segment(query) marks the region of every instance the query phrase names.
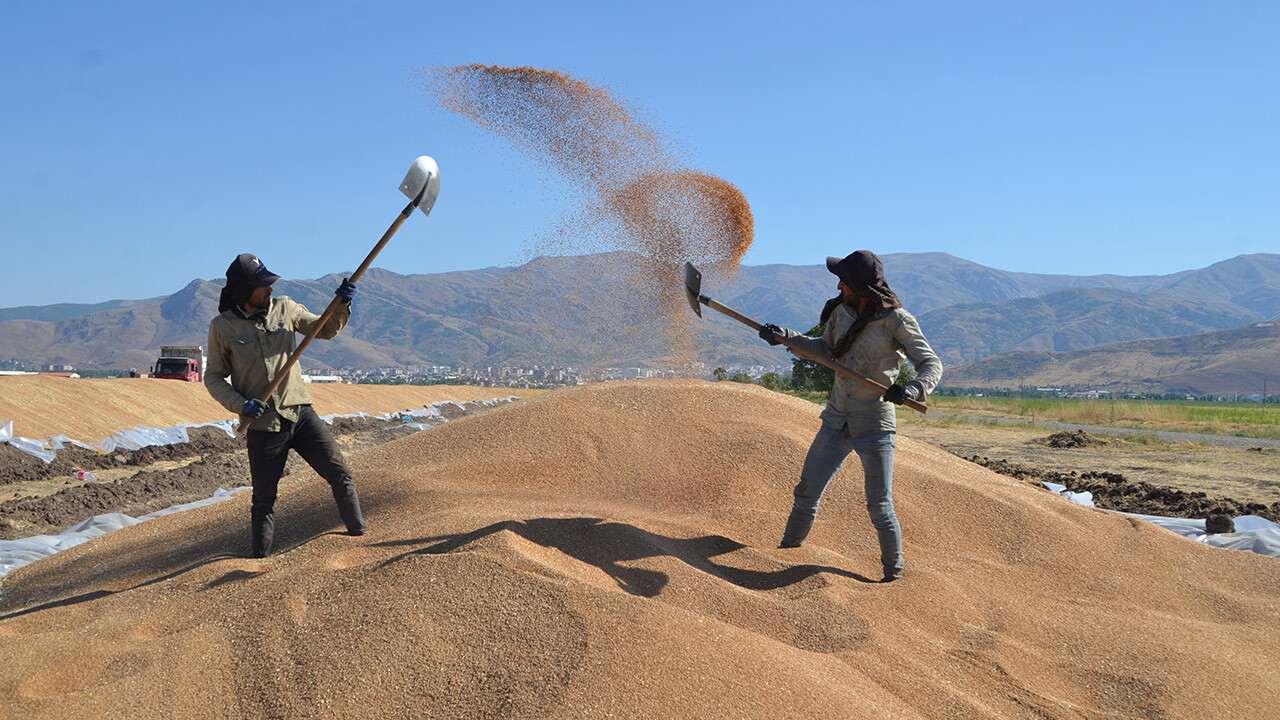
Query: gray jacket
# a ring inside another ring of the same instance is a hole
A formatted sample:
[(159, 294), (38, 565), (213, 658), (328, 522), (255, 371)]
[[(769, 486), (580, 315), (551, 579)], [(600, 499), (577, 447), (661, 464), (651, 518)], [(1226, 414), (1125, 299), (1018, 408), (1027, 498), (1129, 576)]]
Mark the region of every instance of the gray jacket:
[[(835, 362), (857, 374), (885, 385), (894, 384), (903, 360), (909, 360), (916, 371), (916, 380), (923, 393), (919, 400), (923, 402), (928, 394), (936, 387), (942, 376), (942, 364), (927, 342), (916, 319), (906, 310), (899, 308), (884, 313), (867, 324), (845, 356)], [(847, 423), (850, 434), (855, 436), (880, 431), (896, 431), (895, 405), (884, 400), (874, 391), (837, 374), (828, 403), (821, 415), (824, 423), (835, 430)], [(792, 330), (784, 330), (785, 339), (820, 357), (831, 360), (831, 350), (856, 319), (856, 312), (847, 304), (840, 304), (832, 314), (822, 337), (812, 338)]]

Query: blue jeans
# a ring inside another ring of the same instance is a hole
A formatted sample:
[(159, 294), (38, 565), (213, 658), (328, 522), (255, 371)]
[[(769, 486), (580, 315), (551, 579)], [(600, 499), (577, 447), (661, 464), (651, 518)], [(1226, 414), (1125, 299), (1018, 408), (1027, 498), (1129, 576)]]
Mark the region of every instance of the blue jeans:
[(804, 541), (813, 525), (822, 495), (850, 453), (855, 451), (862, 462), (865, 479), (865, 492), (868, 511), (878, 536), (883, 568), (887, 572), (903, 570), (901, 531), (894, 510), (892, 496), (892, 474), (895, 433), (886, 431), (854, 436), (849, 436), (847, 425), (834, 429), (824, 424), (817, 434), (806, 456), (800, 480), (794, 491), (794, 503), (783, 539), (783, 546), (796, 547)]

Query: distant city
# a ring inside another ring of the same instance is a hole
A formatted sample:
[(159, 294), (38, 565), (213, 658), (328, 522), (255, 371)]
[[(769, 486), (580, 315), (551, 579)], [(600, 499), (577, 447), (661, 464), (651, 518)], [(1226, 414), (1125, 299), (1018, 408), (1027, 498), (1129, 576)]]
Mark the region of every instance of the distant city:
[(770, 373), (781, 376), (792, 373), (791, 365), (762, 366), (758, 365), (707, 366), (701, 362), (682, 368), (613, 367), (589, 368), (532, 365), (528, 366), (499, 365), (476, 367), (422, 365), (368, 369), (312, 367), (305, 371), (312, 382), (335, 382), (397, 384), (457, 384), (528, 389), (562, 387), (594, 382), (656, 378), (671, 379), (686, 377), (712, 379), (745, 375), (756, 381)]
[[(737, 365), (709, 366), (700, 362), (682, 368), (618, 367), (590, 368), (533, 365), (529, 366), (495, 365), (472, 368), (460, 366), (418, 365), (366, 369), (345, 367), (339, 368), (303, 365), (304, 379), (310, 382), (331, 382), (375, 384), (450, 384), (529, 389), (549, 388), (618, 380), (695, 378), (706, 379), (750, 378), (754, 383), (771, 373), (780, 376), (791, 375), (792, 365)], [(0, 374), (42, 374), (72, 377), (150, 377), (152, 370), (78, 370), (72, 365), (59, 364), (37, 365), (12, 359), (0, 362)]]
[[(791, 390), (792, 365), (736, 365), (710, 366), (700, 362), (681, 368), (610, 367), (590, 368), (534, 365), (530, 366), (496, 365), (473, 368), (458, 366), (420, 365), (366, 369), (315, 366), (303, 368), (304, 381), (318, 383), (385, 384), (425, 385), (446, 384), (525, 389), (546, 389), (599, 382), (644, 379), (667, 379), (690, 378), (758, 383), (775, 389)], [(1280, 403), (1280, 395), (1268, 393), (1165, 393), (1114, 391), (1076, 387), (956, 387), (942, 385), (932, 394), (942, 396), (1049, 398), (1103, 400), (1120, 398), (1174, 401)], [(153, 377), (152, 370), (77, 370), (74, 366), (62, 364), (35, 365), (12, 359), (0, 362), (0, 375), (40, 374), (76, 378)]]

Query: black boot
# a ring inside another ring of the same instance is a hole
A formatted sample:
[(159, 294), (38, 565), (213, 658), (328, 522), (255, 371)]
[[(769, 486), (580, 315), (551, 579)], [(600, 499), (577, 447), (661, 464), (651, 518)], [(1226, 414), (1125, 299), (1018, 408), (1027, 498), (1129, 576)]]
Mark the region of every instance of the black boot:
[(269, 515), (253, 517), (251, 522), (252, 540), (251, 556), (255, 558), (264, 558), (270, 554), (273, 542), (273, 517)]
[(343, 483), (333, 486), (333, 494), (341, 517), (350, 535), (364, 535), (367, 530), (367, 525), (363, 517), (359, 499), (354, 484), (349, 480)]
[(797, 548), (801, 546), (809, 533), (814, 523), (814, 517), (798, 514), (793, 510), (787, 522), (779, 548)]

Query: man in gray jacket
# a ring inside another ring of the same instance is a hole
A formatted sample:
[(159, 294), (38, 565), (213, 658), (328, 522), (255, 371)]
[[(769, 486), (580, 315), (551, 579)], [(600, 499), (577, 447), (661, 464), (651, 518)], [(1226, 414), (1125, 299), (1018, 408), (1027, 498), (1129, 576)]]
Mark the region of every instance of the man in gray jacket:
[[(271, 553), (274, 531), (274, 508), (278, 486), (290, 448), (296, 451), (331, 487), (341, 517), (350, 535), (363, 535), (367, 529), (349, 467), (326, 424), (313, 410), (311, 397), (296, 363), (266, 403), (259, 400), (285, 365), (296, 344), (296, 333), (309, 333), (321, 318), (288, 297), (271, 297), (271, 285), (279, 278), (249, 253), (239, 255), (226, 270), (227, 283), (221, 294), (218, 316), (209, 324), (208, 361), (204, 382), (212, 397), (227, 409), (253, 421), (246, 435), (252, 482), (252, 556), (260, 558)], [(316, 337), (331, 339), (347, 324), (357, 287), (345, 279), (335, 293), (344, 300)]]
[[(922, 401), (941, 379), (942, 364), (929, 345), (914, 317), (905, 310), (883, 276), (883, 264), (873, 252), (862, 250), (843, 258), (827, 258), (828, 269), (839, 278), (839, 295), (827, 302), (819, 319), (826, 328), (822, 338), (814, 338), (770, 324), (761, 329), (760, 338), (777, 345), (779, 335), (819, 356), (835, 361), (859, 375), (890, 387), (884, 397), (836, 373), (827, 407), (821, 413), (822, 425), (808, 452), (794, 495), (794, 503), (779, 547), (799, 547), (807, 537), (815, 521), (821, 497), (851, 451), (857, 453), (863, 466), (867, 507), (878, 536), (885, 582), (901, 578), (904, 567), (900, 526), (892, 503), (892, 469), (896, 423), (895, 407), (908, 397)], [(916, 378), (905, 385), (894, 385), (904, 358), (916, 369)]]

